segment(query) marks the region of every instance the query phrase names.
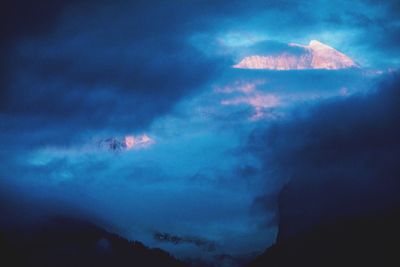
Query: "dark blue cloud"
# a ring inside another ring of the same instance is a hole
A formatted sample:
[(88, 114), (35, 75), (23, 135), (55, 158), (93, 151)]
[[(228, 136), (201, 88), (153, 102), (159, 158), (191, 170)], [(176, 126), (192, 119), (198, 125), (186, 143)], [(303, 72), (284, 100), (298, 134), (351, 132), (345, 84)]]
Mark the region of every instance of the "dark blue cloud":
[[(381, 212), (398, 206), (400, 202), (397, 191), (399, 187), (399, 152), (400, 144), (398, 138), (400, 132), (399, 123), (400, 91), (398, 74), (394, 74), (374, 92), (352, 96), (346, 99), (333, 99), (318, 104), (305, 112), (294, 114), (289, 120), (270, 125), (266, 131), (255, 132), (251, 143), (255, 152), (265, 160), (266, 168), (275, 170), (265, 175), (275, 177), (275, 185), (284, 187), (279, 199), (280, 228), (280, 237), (285, 237), (309, 228), (317, 224), (331, 222), (343, 216), (355, 216), (367, 213)], [(273, 198), (273, 192), (256, 202), (263, 203), (268, 208), (274, 207), (278, 198)]]
[[(86, 3), (75, 4), (49, 6), (49, 11), (42, 10), (41, 6), (33, 9), (30, 14), (35, 23), (26, 27), (10, 24), (16, 29), (9, 29), (9, 37), (16, 37), (11, 34), (15, 31), (19, 32), (18, 41), (14, 42), (11, 54), (7, 58), (7, 81), (2, 91), (1, 115), (4, 122), (3, 127), (15, 132), (20, 131), (46, 129), (57, 127), (62, 131), (70, 130), (69, 135), (94, 129), (137, 129), (145, 126), (155, 117), (168, 111), (182, 96), (190, 94), (205, 83), (218, 71), (220, 63), (215, 59), (208, 58), (187, 43), (186, 17), (176, 16), (169, 12), (175, 12), (170, 5), (155, 6), (144, 3), (114, 5), (110, 7), (101, 3), (88, 10)], [(67, 137), (63, 136), (62, 143)]]
[[(374, 85), (376, 76), (367, 70), (313, 71), (294, 71), (280, 72), (230, 69), (242, 55), (257, 53), (299, 52), (297, 48), (287, 46), (289, 42), (306, 44), (312, 39), (318, 39), (375, 68), (396, 67), (398, 47), (394, 44), (398, 37), (398, 15), (390, 5), (376, 6), (373, 2), (323, 1), (171, 1), (43, 1), (32, 3), (20, 0), (0, 8), (1, 52), (0, 128), (1, 190), (4, 201), (13, 204), (26, 197), (29, 206), (41, 201), (45, 213), (75, 207), (73, 213), (88, 217), (126, 237), (139, 239), (149, 245), (160, 246), (153, 238), (154, 232), (166, 232), (178, 237), (199, 237), (217, 242), (215, 253), (241, 254), (258, 250), (273, 242), (276, 236), (278, 199), (279, 192), (289, 178), (297, 175), (301, 181), (324, 176), (320, 208), (331, 201), (323, 196), (326, 188), (336, 188), (348, 195), (332, 204), (347, 203), (359, 185), (355, 182), (330, 185), (330, 177), (340, 176), (339, 182), (361, 172), (374, 185), (375, 171), (383, 173), (383, 165), (393, 167), (396, 144), (397, 127), (389, 128), (398, 118), (387, 115), (398, 111), (397, 95), (393, 89), (381, 90), (374, 95), (346, 98), (345, 94), (362, 93)], [(146, 149), (111, 153), (96, 146), (96, 137), (114, 137), (122, 141), (126, 134), (134, 135), (144, 133), (155, 139), (155, 145)], [(277, 98), (277, 106), (261, 111), (279, 114), (270, 120), (249, 121), (257, 106), (257, 97), (271, 94)], [(160, 244), (178, 255), (197, 257), (200, 253), (192, 241), (181, 245)], [(250, 148), (245, 145), (249, 133), (260, 127), (261, 131), (254, 131)], [(293, 187), (304, 193), (303, 183), (293, 179)], [(239, 100), (240, 105), (222, 105), (223, 100)], [(246, 84), (255, 85), (252, 92), (239, 91)], [(289, 121), (284, 118), (295, 108), (293, 115)], [(234, 89), (231, 93), (216, 92), (225, 89)], [(370, 182), (363, 186), (368, 196)]]
[[(1, 103), (0, 108), (2, 120), (8, 125), (20, 126), (24, 132), (31, 125), (40, 125), (40, 128), (57, 127), (64, 131), (62, 124), (68, 123), (75, 133), (85, 130), (110, 128), (119, 129), (134, 129), (145, 127), (156, 117), (169, 111), (175, 103), (209, 82), (219, 70), (229, 66), (234, 61), (198, 51), (189, 40), (193, 35), (206, 33), (215, 37), (226, 32), (254, 32), (267, 37), (267, 42), (255, 44), (243, 50), (256, 51), (280, 51), (284, 49), (282, 42), (302, 40), (315, 36), (325, 36), (328, 41), (335, 40), (336, 31), (356, 32), (356, 40), (340, 38), (339, 49), (344, 49), (355, 42), (360, 47), (352, 52), (358, 56), (373, 48), (371, 61), (391, 63), (396, 52), (397, 24), (398, 19), (394, 11), (397, 4), (387, 5), (381, 10), (372, 3), (359, 1), (353, 5), (341, 1), (339, 6), (328, 10), (319, 2), (300, 3), (296, 1), (256, 1), (246, 4), (241, 1), (199, 1), (188, 4), (176, 0), (163, 3), (118, 1), (111, 5), (105, 1), (41, 1), (34, 4), (22, 0), (4, 4), (1, 27), (2, 39), (1, 53), (3, 58), (1, 70)], [(383, 51), (392, 51), (385, 59)], [(383, 20), (389, 14), (393, 19)], [(385, 36), (389, 41), (383, 41), (381, 36)], [(216, 44), (206, 44), (209, 48)]]

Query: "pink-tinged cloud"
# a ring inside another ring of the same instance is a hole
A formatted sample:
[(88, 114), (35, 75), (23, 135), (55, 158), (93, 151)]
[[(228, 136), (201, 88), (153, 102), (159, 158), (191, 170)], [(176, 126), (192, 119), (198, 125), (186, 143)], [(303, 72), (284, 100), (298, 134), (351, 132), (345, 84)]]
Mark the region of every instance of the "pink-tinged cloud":
[(147, 135), (145, 134), (138, 136), (128, 135), (130, 136), (125, 136), (124, 141), (125, 146), (127, 150), (142, 148), (148, 147), (154, 144), (155, 142), (154, 140)]
[(231, 99), (226, 100), (222, 100), (221, 103), (223, 105), (233, 105), (246, 104), (250, 105), (254, 107), (263, 108), (269, 108), (277, 106), (279, 103), (278, 99), (275, 95), (269, 94), (257, 94), (253, 96), (242, 96)]
[(249, 96), (241, 96), (230, 99), (225, 99), (221, 101), (221, 105), (249, 105), (254, 108), (254, 112), (250, 119), (254, 121), (262, 119), (267, 117), (267, 110), (279, 106), (280, 102), (277, 96), (272, 94), (266, 94), (259, 93)]
[(299, 54), (282, 53), (278, 55), (254, 55), (245, 57), (237, 64), (233, 66), (233, 68), (246, 69), (258, 69), (281, 70), (292, 70), (315, 69), (339, 69), (359, 67), (351, 58), (331, 47), (313, 39), (307, 46), (293, 43), (288, 45), (302, 48), (303, 52)]
[(246, 94), (251, 93), (255, 91), (257, 86), (263, 84), (265, 84), (266, 80), (257, 80), (250, 82), (246, 82), (236, 81), (234, 84), (225, 86), (221, 88), (222, 87), (218, 87), (213, 90), (217, 93), (222, 93), (226, 94), (233, 93), (242, 93)]

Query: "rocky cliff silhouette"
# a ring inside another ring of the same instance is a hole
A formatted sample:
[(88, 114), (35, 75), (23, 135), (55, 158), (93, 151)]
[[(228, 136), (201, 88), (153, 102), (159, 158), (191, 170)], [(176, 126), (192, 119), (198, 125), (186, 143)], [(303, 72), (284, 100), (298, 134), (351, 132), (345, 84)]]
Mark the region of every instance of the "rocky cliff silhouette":
[[(290, 176), (290, 180), (281, 192), (279, 198), (279, 232), (276, 244), (252, 262), (248, 267), (269, 266), (281, 267), (292, 266), (301, 267), (352, 266), (400, 266), (399, 246), (400, 236), (400, 163), (400, 138), (400, 77), (396, 74), (372, 94), (355, 96), (344, 100), (332, 101), (315, 109), (310, 117), (275, 127), (274, 134), (269, 148), (279, 150), (281, 175)], [(285, 149), (278, 140), (291, 140), (291, 146)]]

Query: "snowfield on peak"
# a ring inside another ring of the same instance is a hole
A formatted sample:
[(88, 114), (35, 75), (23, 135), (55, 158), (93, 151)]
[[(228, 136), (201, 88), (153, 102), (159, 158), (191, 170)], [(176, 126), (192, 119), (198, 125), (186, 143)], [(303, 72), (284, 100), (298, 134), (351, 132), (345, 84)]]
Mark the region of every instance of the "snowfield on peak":
[(351, 58), (331, 47), (316, 40), (311, 40), (308, 46), (294, 43), (290, 43), (289, 46), (294, 47), (299, 47), (303, 49), (302, 54), (295, 54), (284, 52), (277, 55), (253, 55), (245, 57), (237, 64), (233, 66), (233, 68), (244, 69), (258, 69), (281, 70), (293, 70), (316, 69), (327, 69), (331, 70), (349, 68), (355, 68), (360, 67)]

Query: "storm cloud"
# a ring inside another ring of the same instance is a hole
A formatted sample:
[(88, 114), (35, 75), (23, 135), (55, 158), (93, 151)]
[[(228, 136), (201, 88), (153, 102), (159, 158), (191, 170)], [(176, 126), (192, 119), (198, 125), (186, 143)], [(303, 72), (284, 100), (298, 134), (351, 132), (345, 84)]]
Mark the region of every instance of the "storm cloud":
[[(317, 224), (333, 222), (341, 217), (380, 213), (396, 208), (400, 203), (397, 191), (399, 187), (399, 142), (398, 137), (400, 133), (399, 122), (400, 81), (397, 73), (386, 78), (376, 90), (346, 98), (332, 99), (316, 104), (304, 111), (294, 114), (287, 120), (271, 125), (265, 130), (256, 130), (251, 141), (251, 146), (257, 154), (265, 160), (266, 168), (275, 171), (266, 175), (275, 177), (276, 185), (282, 186), (283, 190), (279, 197), (261, 197), (256, 204), (264, 203), (266, 209), (277, 208), (279, 202), (280, 226), (280, 237), (284, 238), (309, 228)], [(265, 150), (256, 149), (263, 146)]]
[[(298, 229), (313, 224), (314, 216), (301, 218), (296, 211), (299, 205), (315, 203), (308, 212), (325, 215), (326, 206), (332, 211), (327, 217), (387, 207), (398, 200), (394, 195), (398, 144), (398, 85), (399, 49), (397, 44), (399, 27), (398, 5), (395, 0), (377, 4), (373, 1), (257, 1), (114, 1), (37, 1), (17, 0), (0, 5), (0, 162), (0, 186), (2, 202), (10, 204), (9, 211), (15, 215), (27, 210), (37, 211), (38, 215), (59, 211), (87, 218), (111, 231), (130, 239), (137, 239), (152, 247), (160, 247), (181, 257), (216, 257), (220, 255), (241, 256), (259, 252), (276, 241), (278, 224), (285, 224), (278, 215), (287, 211), (288, 217), (298, 220)], [(231, 68), (245, 56), (259, 54), (301, 53), (302, 49), (287, 45), (293, 43), (304, 45), (315, 39), (333, 47), (355, 61), (361, 68), (333, 70), (292, 70), (286, 71), (239, 69)], [(184, 238), (182, 243), (160, 242), (154, 239), (155, 232), (166, 233), (168, 239)], [(208, 251), (196, 246), (207, 244), (212, 241), (213, 251)], [(318, 181), (317, 191), (307, 186)], [(26, 203), (27, 208), (20, 208), (19, 201)], [(280, 203), (287, 204), (287, 209), (280, 209)], [(386, 78), (387, 84), (378, 84)]]

